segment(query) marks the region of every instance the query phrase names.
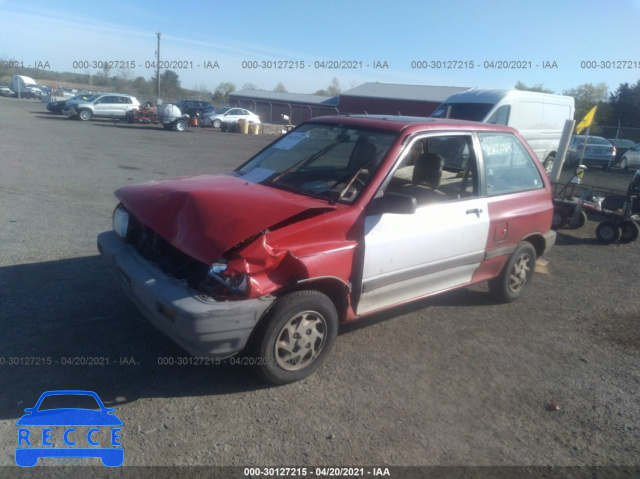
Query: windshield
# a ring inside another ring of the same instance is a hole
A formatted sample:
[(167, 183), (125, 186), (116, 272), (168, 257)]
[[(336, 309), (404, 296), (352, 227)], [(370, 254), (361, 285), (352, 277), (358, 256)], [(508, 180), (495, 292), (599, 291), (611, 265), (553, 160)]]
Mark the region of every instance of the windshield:
[(475, 121), (482, 121), (493, 107), (495, 104), (487, 103), (446, 103), (439, 106), (431, 116), (434, 118), (444, 118)]
[(223, 107), (225, 108), (220, 108), (214, 111), (213, 113), (216, 114), (222, 114), (230, 110), (230, 107)]
[(326, 199), (330, 202), (340, 201), (348, 203), (354, 201), (370, 180), (397, 137), (396, 133), (383, 132), (352, 127), (339, 126), (334, 124), (306, 124), (286, 135), (240, 167), (235, 173), (249, 181), (312, 196)]

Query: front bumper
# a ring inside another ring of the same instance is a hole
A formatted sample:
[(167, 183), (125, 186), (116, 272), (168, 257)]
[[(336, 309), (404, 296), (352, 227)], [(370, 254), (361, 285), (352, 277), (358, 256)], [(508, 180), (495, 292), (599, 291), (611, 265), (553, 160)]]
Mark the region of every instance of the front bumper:
[(98, 234), (98, 248), (103, 259), (115, 275), (127, 295), (149, 321), (158, 329), (194, 356), (227, 357), (242, 350), (255, 326), (263, 314), (272, 303), (274, 298), (270, 297), (233, 301), (217, 301), (188, 287), (185, 283), (169, 276), (139, 255), (132, 247), (119, 240), (113, 231)]

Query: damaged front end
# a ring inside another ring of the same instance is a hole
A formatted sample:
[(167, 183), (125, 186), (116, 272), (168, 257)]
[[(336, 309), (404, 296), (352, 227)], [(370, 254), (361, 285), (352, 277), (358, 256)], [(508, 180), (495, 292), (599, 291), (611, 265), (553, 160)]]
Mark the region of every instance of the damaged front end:
[(183, 252), (143, 223), (121, 204), (115, 209), (113, 216), (113, 230), (120, 239), (134, 248), (138, 254), (172, 278), (184, 282), (192, 289), (219, 301), (229, 301), (256, 298), (273, 292), (280, 287), (288, 283), (304, 277), (305, 269), (298, 259), (288, 251), (276, 251), (268, 245), (266, 237), (267, 229), (243, 241), (231, 248), (211, 264), (207, 264)]

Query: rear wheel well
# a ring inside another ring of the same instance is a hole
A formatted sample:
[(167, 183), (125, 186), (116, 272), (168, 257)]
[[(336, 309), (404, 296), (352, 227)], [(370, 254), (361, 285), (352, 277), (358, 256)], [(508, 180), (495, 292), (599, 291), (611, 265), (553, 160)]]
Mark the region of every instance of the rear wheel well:
[(538, 234), (534, 234), (523, 239), (523, 241), (526, 241), (532, 244), (536, 252), (537, 257), (542, 256), (546, 248), (546, 242), (543, 236)]

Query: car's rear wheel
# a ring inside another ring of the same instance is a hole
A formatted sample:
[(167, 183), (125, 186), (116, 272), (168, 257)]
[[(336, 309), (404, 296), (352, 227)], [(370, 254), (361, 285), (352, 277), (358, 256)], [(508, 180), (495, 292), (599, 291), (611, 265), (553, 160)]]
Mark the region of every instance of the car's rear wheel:
[(87, 109), (81, 109), (78, 114), (78, 118), (82, 121), (87, 121), (91, 120), (92, 116), (92, 114), (91, 110)]
[(300, 380), (312, 374), (326, 359), (337, 336), (338, 316), (333, 302), (324, 294), (318, 291), (306, 290), (291, 293), (278, 299), (265, 318), (259, 330), (256, 331), (256, 341), (257, 345), (254, 349), (255, 361), (258, 373), (265, 379), (276, 384), (284, 384)]
[(523, 293), (527, 286), (530, 282), (534, 272), (537, 255), (533, 246), (527, 242), (521, 242), (514, 251), (499, 276), (489, 281), (489, 287), (490, 291), (496, 298), (502, 302), (511, 302), (517, 300)]
[(621, 236), (619, 241), (622, 243), (629, 243), (637, 240), (640, 235), (640, 227), (635, 221), (631, 220), (623, 220), (620, 226), (621, 232)]
[(597, 238), (601, 243), (605, 244), (609, 244), (617, 242), (620, 240), (622, 233), (621, 229), (615, 222), (611, 221), (602, 221), (596, 229), (596, 234)]

